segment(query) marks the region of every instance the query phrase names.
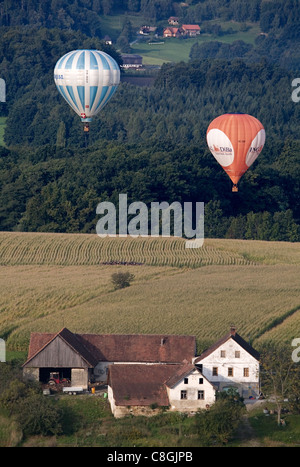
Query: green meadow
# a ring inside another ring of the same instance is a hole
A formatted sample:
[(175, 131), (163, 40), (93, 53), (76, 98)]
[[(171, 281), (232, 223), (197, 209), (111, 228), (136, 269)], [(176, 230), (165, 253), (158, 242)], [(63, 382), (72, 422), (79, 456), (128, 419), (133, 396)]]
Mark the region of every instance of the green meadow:
[[(221, 26), (223, 34), (219, 36), (208, 34), (201, 34), (196, 38), (181, 39), (175, 38), (171, 38), (167, 39), (146, 37), (141, 40), (141, 36), (137, 36), (137, 40), (131, 44), (131, 53), (142, 55), (144, 65), (153, 65), (160, 66), (166, 62), (173, 62), (188, 61), (191, 48), (195, 42), (199, 44), (214, 40), (227, 43), (231, 43), (238, 40), (253, 44), (257, 36), (260, 32), (259, 25), (255, 23), (247, 23), (246, 25), (232, 21), (213, 20), (209, 23)], [(115, 15), (111, 16), (103, 16), (101, 19), (102, 33), (111, 37), (115, 46), (118, 37), (121, 32), (124, 19), (124, 15)], [(130, 21), (134, 30), (138, 31), (141, 26), (145, 25), (154, 26), (139, 16), (131, 15), (126, 15), (126, 19)], [(158, 23), (161, 28), (167, 27), (168, 23), (166, 21)]]

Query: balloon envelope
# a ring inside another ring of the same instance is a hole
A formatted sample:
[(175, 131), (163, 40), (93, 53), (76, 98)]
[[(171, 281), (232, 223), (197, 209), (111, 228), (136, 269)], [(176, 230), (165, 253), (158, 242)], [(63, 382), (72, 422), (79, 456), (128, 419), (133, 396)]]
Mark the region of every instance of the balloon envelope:
[(218, 117), (211, 122), (208, 128), (206, 137), (208, 146), (213, 155), (228, 175), (235, 186), (236, 186), (241, 177), (255, 161), (263, 148), (265, 141), (265, 131), (261, 122), (254, 117), (247, 114), (225, 114)]
[(81, 118), (83, 122), (89, 122), (105, 105), (113, 95), (120, 81), (120, 70), (116, 61), (105, 52), (96, 50), (75, 50), (66, 54), (58, 60), (54, 69), (54, 80), (58, 90), (71, 107)]

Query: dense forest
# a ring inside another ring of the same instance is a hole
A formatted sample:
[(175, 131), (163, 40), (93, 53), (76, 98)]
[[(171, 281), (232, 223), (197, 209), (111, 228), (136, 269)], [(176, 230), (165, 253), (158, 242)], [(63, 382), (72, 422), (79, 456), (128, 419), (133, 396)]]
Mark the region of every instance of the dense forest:
[(295, 15), (299, 21), (298, 0), (188, 0), (184, 2), (176, 2), (170, 0), (44, 0), (0, 0), (0, 26), (33, 25), (43, 26), (49, 28), (70, 28), (95, 35), (101, 31), (101, 15), (111, 15), (115, 13), (136, 13), (152, 21), (164, 20), (173, 15), (178, 16), (184, 23), (191, 22), (191, 23), (220, 18), (227, 20), (260, 22), (264, 32), (269, 32), (272, 28), (284, 27), (291, 22), (294, 22)]
[[(6, 116), (5, 147), (0, 147), (0, 230), (71, 232), (96, 232), (96, 206), (101, 201), (110, 200), (118, 204), (118, 193), (128, 193), (128, 202), (135, 201), (201, 201), (205, 203), (205, 236), (216, 237), (300, 241), (300, 149), (299, 128), (300, 104), (291, 100), (293, 79), (299, 76), (300, 8), (297, 0), (278, 1), (208, 0), (186, 2), (186, 6), (167, 0), (78, 0), (74, 2), (66, 0), (6, 0), (0, 2), (0, 75), (7, 83), (7, 103), (0, 103), (0, 116)], [(91, 125), (90, 146), (84, 148), (81, 121), (59, 96), (53, 81), (53, 69), (58, 58), (67, 51), (79, 48), (95, 48), (106, 51), (121, 64), (123, 59), (115, 47), (106, 45), (102, 39), (101, 15), (112, 15), (117, 12), (135, 14), (156, 22), (164, 20), (170, 15), (178, 15), (183, 21), (204, 23), (206, 29), (212, 19), (257, 22), (264, 34), (258, 36), (254, 45), (242, 43), (227, 44), (215, 39), (192, 47), (189, 63), (165, 63), (157, 73), (153, 85), (141, 87), (122, 81), (114, 97)], [(232, 193), (230, 180), (211, 155), (206, 144), (205, 134), (210, 121), (221, 113), (242, 112), (256, 116), (265, 126), (267, 137), (266, 144), (259, 158), (241, 180), (239, 193)]]

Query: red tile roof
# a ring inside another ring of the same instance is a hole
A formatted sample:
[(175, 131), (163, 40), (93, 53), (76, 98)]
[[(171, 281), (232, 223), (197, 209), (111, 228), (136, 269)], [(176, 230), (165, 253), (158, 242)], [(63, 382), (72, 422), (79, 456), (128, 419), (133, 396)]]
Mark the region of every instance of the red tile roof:
[(191, 361), (196, 354), (196, 340), (194, 336), (162, 335), (149, 335), (145, 334), (129, 335), (110, 334), (108, 335), (84, 334), (80, 335), (84, 342), (86, 347), (97, 356), (99, 361), (123, 362), (147, 362), (154, 363), (158, 362), (173, 363), (180, 363), (185, 359)]
[(169, 401), (165, 384), (168, 379), (179, 371), (182, 365), (162, 364), (146, 365), (148, 364), (134, 364), (120, 365), (116, 364), (109, 367), (108, 385), (112, 388), (114, 400), (117, 406), (149, 406), (156, 403), (159, 406), (169, 406)]
[(90, 363), (96, 364), (101, 361), (114, 362), (119, 362), (180, 363), (186, 360), (191, 362), (196, 355), (196, 341), (195, 336), (165, 335), (152, 335), (142, 334), (132, 335), (110, 334), (101, 335), (95, 334), (75, 334), (65, 328), (56, 334), (44, 333), (32, 333), (31, 336), (27, 363), (34, 356), (41, 351), (54, 339), (59, 336), (65, 340), (70, 346)]
[(180, 381), (185, 377), (191, 373), (195, 368), (196, 367), (192, 364), (187, 362), (184, 364), (179, 366), (177, 370), (175, 371), (174, 372), (168, 380), (166, 380), (166, 385), (170, 388), (172, 388)]
[(187, 24), (183, 24), (182, 27), (182, 29), (189, 30), (200, 30), (200, 26), (196, 24), (196, 25)]

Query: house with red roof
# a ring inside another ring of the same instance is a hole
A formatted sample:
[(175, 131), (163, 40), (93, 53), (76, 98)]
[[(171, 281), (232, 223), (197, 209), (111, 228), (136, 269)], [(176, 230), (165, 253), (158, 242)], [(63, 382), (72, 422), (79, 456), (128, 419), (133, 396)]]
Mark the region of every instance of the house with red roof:
[(176, 27), (171, 27), (171, 26), (164, 28), (163, 33), (163, 37), (167, 38), (170, 37), (195, 37), (200, 34), (201, 29), (199, 25), (194, 25), (184, 24), (184, 25)]
[(183, 24), (181, 27), (182, 35), (188, 36), (191, 37), (195, 37), (200, 34), (201, 29), (199, 25), (195, 24)]
[(216, 391), (214, 387), (200, 372), (192, 363), (184, 362), (180, 364), (128, 365), (113, 365), (109, 368), (108, 385), (108, 397), (111, 407), (112, 412), (117, 419), (126, 415), (153, 415), (163, 409), (190, 413), (198, 410), (207, 408), (215, 402), (215, 397)]
[(195, 336), (174, 335), (160, 335), (138, 334), (129, 335), (115, 334), (81, 334), (73, 333), (66, 328), (56, 333), (31, 333), (28, 356), (23, 366), (23, 372), (25, 376), (44, 383), (48, 381), (51, 373), (58, 372), (61, 379), (70, 379), (73, 385), (78, 385), (87, 390), (91, 381), (102, 382), (107, 382), (108, 369), (111, 365), (120, 364), (173, 364), (181, 364), (185, 361), (191, 362), (196, 353), (196, 341)]
[(180, 28), (176, 27), (166, 27), (168, 28), (164, 28), (163, 32), (163, 36), (164, 38), (173, 37), (180, 37), (181, 35), (181, 33)]
[(31, 333), (28, 356), (23, 366), (24, 377), (47, 384), (55, 371), (60, 381), (68, 381), (71, 386), (78, 386), (88, 391), (98, 383), (107, 385), (108, 399), (113, 413), (117, 418), (129, 414), (139, 414), (150, 415), (163, 408), (176, 411), (191, 412), (210, 407), (215, 401), (216, 391), (226, 390), (233, 387), (244, 397), (256, 397), (259, 393), (259, 353), (236, 332), (235, 328), (231, 327), (230, 332), (197, 357), (195, 336), (134, 334), (130, 335), (112, 334), (76, 334), (65, 328), (57, 333)]

